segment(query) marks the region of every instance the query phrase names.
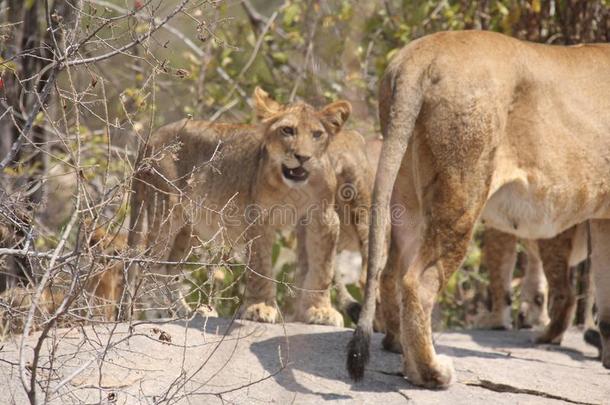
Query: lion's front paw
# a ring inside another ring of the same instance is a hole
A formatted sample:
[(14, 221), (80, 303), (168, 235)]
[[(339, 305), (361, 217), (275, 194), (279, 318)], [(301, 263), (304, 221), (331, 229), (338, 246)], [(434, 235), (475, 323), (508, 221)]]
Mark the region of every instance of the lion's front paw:
[(335, 326), (340, 327), (344, 326), (344, 322), (343, 317), (338, 311), (331, 307), (311, 307), (306, 311), (305, 318), (305, 322), (312, 324)]
[(448, 357), (443, 355), (439, 355), (434, 358), (432, 365), (421, 365), (418, 367), (409, 367), (406, 363), (404, 370), (405, 374), (410, 381), (416, 385), (431, 389), (446, 389), (454, 380), (454, 374), (453, 361)]
[(242, 319), (250, 320), (258, 322), (275, 323), (277, 319), (278, 311), (275, 305), (269, 305), (266, 303), (262, 302), (260, 303), (246, 305), (244, 311), (241, 316)]
[(512, 330), (512, 324), (510, 316), (510, 312), (506, 313), (506, 311), (502, 312), (491, 312), (482, 314), (476, 322), (476, 326), (481, 329), (500, 330)]

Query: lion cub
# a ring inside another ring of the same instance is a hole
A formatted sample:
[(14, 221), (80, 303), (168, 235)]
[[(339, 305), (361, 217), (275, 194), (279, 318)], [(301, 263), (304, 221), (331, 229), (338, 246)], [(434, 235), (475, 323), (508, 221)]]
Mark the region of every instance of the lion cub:
[[(343, 234), (354, 237), (362, 252), (367, 252), (368, 220), (372, 179), (367, 161), (363, 138), (357, 133), (341, 130), (351, 112), (351, 105), (346, 101), (337, 101), (318, 110), (308, 104), (300, 102), (284, 106), (274, 100), (258, 87), (254, 93), (254, 107), (260, 122), (255, 125), (218, 124), (184, 119), (160, 128), (140, 156), (133, 182), (129, 244), (135, 248), (145, 234), (148, 249), (154, 258), (171, 261), (183, 261), (195, 246), (225, 246), (233, 248), (244, 248), (248, 259), (246, 291), (240, 314), (242, 318), (261, 322), (277, 322), (278, 310), (275, 302), (276, 286), (272, 272), (272, 248), (278, 230), (296, 229), (299, 247), (298, 298), (295, 320), (310, 323), (343, 326), (343, 316), (331, 306), (329, 289), (333, 280), (334, 264), (341, 226), (354, 230)], [(145, 211), (147, 215), (147, 232), (143, 233)], [(131, 271), (130, 287), (134, 286), (134, 275)], [(157, 272), (166, 271), (157, 265)]]

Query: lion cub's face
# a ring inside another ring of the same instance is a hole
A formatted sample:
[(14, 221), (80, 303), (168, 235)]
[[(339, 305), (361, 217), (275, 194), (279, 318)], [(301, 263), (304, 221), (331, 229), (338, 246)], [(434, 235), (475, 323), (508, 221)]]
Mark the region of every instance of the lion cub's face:
[(265, 128), (264, 146), (268, 154), (270, 162), (280, 173), (285, 183), (292, 187), (306, 184), (311, 174), (317, 170), (322, 170), (321, 160), (325, 157), (330, 139), (341, 130), (351, 111), (351, 105), (346, 101), (338, 101), (318, 110), (307, 104), (302, 102), (286, 105), (281, 105), (272, 99), (261, 88), (256, 88), (254, 95), (254, 106), (258, 117)]

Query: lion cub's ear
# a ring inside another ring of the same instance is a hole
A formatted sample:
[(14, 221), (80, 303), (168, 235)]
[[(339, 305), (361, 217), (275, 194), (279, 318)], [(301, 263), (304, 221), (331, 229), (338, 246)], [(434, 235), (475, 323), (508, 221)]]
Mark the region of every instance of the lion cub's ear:
[(331, 134), (335, 134), (339, 132), (349, 117), (352, 109), (351, 104), (347, 101), (341, 100), (330, 104), (323, 108), (319, 113), (323, 123)]
[(256, 115), (259, 120), (263, 120), (267, 118), (280, 112), (282, 108), (281, 105), (271, 98), (268, 93), (261, 88), (257, 86), (254, 91), (253, 97), (254, 101), (254, 108)]

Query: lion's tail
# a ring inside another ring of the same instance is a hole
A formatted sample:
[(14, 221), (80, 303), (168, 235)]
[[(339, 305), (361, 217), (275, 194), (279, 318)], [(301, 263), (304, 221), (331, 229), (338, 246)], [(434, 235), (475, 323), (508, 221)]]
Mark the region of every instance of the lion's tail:
[(380, 85), (379, 110), (382, 133), (384, 137), (380, 160), (375, 180), (369, 237), (368, 271), (365, 292), (364, 302), (357, 327), (347, 349), (347, 369), (351, 378), (357, 381), (363, 378), (365, 366), (369, 359), (369, 348), (373, 327), (379, 271), (383, 265), (382, 260), (385, 243), (385, 238), (390, 208), (390, 200), (395, 181), (422, 105), (421, 71), (412, 71), (401, 63), (402, 58), (395, 58), (386, 71)]

